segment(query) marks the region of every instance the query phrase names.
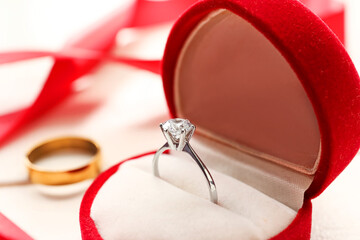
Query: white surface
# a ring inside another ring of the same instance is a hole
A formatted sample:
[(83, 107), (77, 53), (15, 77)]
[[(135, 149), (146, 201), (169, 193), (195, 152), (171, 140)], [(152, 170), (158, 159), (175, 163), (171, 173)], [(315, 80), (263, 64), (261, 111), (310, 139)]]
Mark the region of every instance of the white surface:
[[(93, 138), (103, 147), (105, 168), (127, 157), (158, 148), (163, 142), (163, 137), (157, 127), (158, 123), (167, 119), (167, 110), (162, 88), (160, 77), (146, 72), (115, 64), (102, 65), (96, 72), (82, 78), (90, 84), (87, 90), (74, 95), (27, 128), (7, 146), (0, 149), (0, 181), (12, 179), (26, 179), (26, 172), (23, 165), (24, 154), (34, 143), (47, 138), (67, 134), (78, 134)], [(43, 0), (31, 1), (20, 0), (14, 1), (0, 0), (0, 50), (28, 48), (42, 48), (57, 49), (69, 37), (80, 29), (117, 6), (119, 1), (89, 1), (60, 1), (47, 1)], [(65, 195), (47, 194), (32, 185), (0, 187), (0, 211), (16, 223), (36, 239), (80, 239), (78, 212), (84, 190)], [(314, 200), (313, 231), (313, 239), (321, 240), (344, 239), (357, 239), (360, 235), (360, 194), (358, 187), (360, 166), (359, 155), (349, 166), (321, 196)], [(0, 66), (0, 112), (4, 112), (14, 107), (20, 106), (31, 100), (38, 90), (51, 63), (47, 58), (33, 62), (22, 63), (23, 69), (19, 70), (15, 64)], [(149, 30), (142, 32), (143, 40), (138, 44), (130, 44), (124, 52), (140, 56), (160, 56), (169, 26), (165, 26), (163, 31)], [(348, 0), (348, 48), (355, 63), (360, 67), (360, 14), (360, 1)], [(19, 95), (13, 95), (13, 89), (21, 90)], [(75, 13), (81, 10), (81, 14)]]
[[(184, 158), (182, 154), (161, 155), (160, 172), (162, 178), (155, 178), (152, 173), (151, 163), (153, 155), (145, 156), (137, 160), (128, 162), (121, 166), (117, 172), (109, 178), (98, 193), (93, 204), (91, 215), (101, 235), (105, 240), (122, 239), (170, 239), (174, 240), (189, 239), (207, 240), (212, 239), (268, 239), (275, 235), (287, 226), (296, 215), (296, 211), (236, 179), (213, 169), (209, 169), (216, 182), (219, 200), (217, 205), (210, 202), (203, 175), (198, 167), (190, 158)], [(118, 227), (110, 227), (115, 223)]]

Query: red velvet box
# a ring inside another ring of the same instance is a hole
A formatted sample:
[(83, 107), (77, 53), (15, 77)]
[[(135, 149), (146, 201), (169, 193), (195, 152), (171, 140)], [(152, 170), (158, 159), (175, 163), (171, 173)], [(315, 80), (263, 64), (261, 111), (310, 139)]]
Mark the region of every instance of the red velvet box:
[[(220, 150), (223, 157), (209, 164), (220, 172), (237, 179), (296, 212), (295, 216), (285, 227), (271, 235), (270, 239), (309, 239), (311, 232), (312, 199), (322, 193), (350, 162), (359, 148), (360, 120), (359, 77), (354, 66), (340, 41), (324, 22), (296, 0), (231, 0), (227, 1), (205, 0), (194, 5), (177, 21), (170, 34), (163, 59), (163, 81), (167, 102), (172, 116), (190, 119), (197, 127), (201, 144), (209, 152)], [(98, 217), (94, 215), (94, 201), (107, 191), (115, 175), (120, 175), (124, 165), (147, 156), (149, 166), (152, 152), (124, 161), (101, 174), (85, 194), (79, 214), (83, 239), (103, 239), (101, 226), (107, 228), (122, 228), (121, 224), (130, 220), (123, 216), (116, 216), (120, 225), (113, 226), (107, 216)], [(111, 206), (106, 205), (103, 215), (112, 214), (118, 203)], [(139, 220), (139, 225), (152, 225), (145, 216)], [(136, 237), (130, 234), (127, 238), (142, 239), (140, 235)], [(101, 211), (101, 204), (96, 204), (97, 212)], [(281, 213), (269, 221), (277, 221)], [(193, 239), (201, 239), (200, 233)], [(109, 189), (117, 191), (116, 185)], [(98, 219), (106, 219), (101, 224)], [(132, 192), (138, 189), (128, 188)], [(246, 199), (251, 205), (252, 199)], [(220, 194), (220, 207), (222, 202)]]

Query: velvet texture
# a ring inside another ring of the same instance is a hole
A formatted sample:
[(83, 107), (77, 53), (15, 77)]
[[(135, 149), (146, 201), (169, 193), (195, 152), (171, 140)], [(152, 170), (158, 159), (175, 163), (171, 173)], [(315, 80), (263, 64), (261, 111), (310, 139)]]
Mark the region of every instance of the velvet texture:
[[(287, 228), (272, 239), (310, 239), (311, 229), (311, 199), (319, 195), (342, 171), (349, 163), (359, 148), (360, 123), (359, 119), (360, 103), (359, 77), (354, 66), (340, 41), (330, 29), (315, 15), (296, 0), (230, 0), (226, 1), (218, 0), (204, 0), (194, 5), (177, 21), (168, 39), (163, 60), (163, 72), (164, 88), (171, 115), (177, 116), (173, 98), (173, 79), (178, 56), (185, 41), (198, 22), (211, 12), (217, 9), (227, 9), (247, 20), (268, 38), (287, 60), (300, 80), (314, 108), (320, 128), (322, 145), (320, 163), (313, 182), (306, 192), (303, 206), (299, 211), (296, 218)], [(99, 176), (85, 194), (80, 211), (80, 221), (83, 239), (102, 239), (97, 231), (94, 221), (90, 218), (91, 205), (98, 191), (106, 181), (121, 165), (121, 162)]]
[(311, 199), (319, 195), (342, 171), (350, 162), (358, 150), (359, 146), (360, 121), (359, 116), (360, 108), (359, 93), (359, 77), (353, 64), (341, 42), (323, 21), (297, 1), (293, 0), (278, 1), (274, 0), (231, 0), (227, 1), (209, 0), (200, 2), (187, 11), (177, 22), (173, 28), (168, 40), (163, 61), (163, 72), (164, 88), (169, 108), (173, 117), (177, 116), (174, 100), (174, 74), (179, 54), (187, 38), (199, 21), (212, 11), (219, 9), (226, 9), (249, 21), (252, 25), (265, 35), (287, 60), (300, 80), (314, 108), (319, 125), (321, 136), (321, 156), (319, 165), (313, 182), (306, 192), (304, 205), (294, 222), (278, 236), (273, 239), (309, 239), (311, 230)]
[(306, 194), (307, 198), (313, 198), (319, 195), (341, 172), (350, 162), (359, 148), (360, 140), (358, 136), (360, 132), (360, 124), (359, 77), (353, 64), (342, 44), (332, 31), (315, 15), (296, 0), (286, 0), (282, 1), (270, 0), (245, 0), (239, 1), (233, 0), (225, 1), (210, 0), (200, 2), (187, 11), (178, 21), (175, 25), (168, 40), (163, 61), (163, 70), (164, 88), (171, 115), (177, 116), (173, 98), (173, 83), (174, 73), (179, 53), (185, 41), (196, 24), (209, 13), (217, 9), (227, 9), (244, 18), (250, 22), (272, 42), (287, 60), (299, 78), (313, 105), (320, 126), (322, 148), (320, 164), (312, 184)]
[[(125, 163), (106, 181), (96, 196), (91, 208), (91, 215), (101, 236), (105, 239), (164, 239), (178, 240), (189, 239), (206, 240), (210, 239), (215, 240), (259, 239), (263, 240), (268, 239), (276, 235), (288, 226), (296, 218), (297, 211), (238, 179), (244, 171), (234, 171), (235, 175), (229, 176), (227, 172), (219, 172), (217, 168), (210, 167), (210, 162), (220, 158), (215, 157), (209, 161), (209, 157), (198, 151), (201, 157), (206, 160), (208, 169), (216, 181), (219, 197), (218, 204), (214, 204), (209, 201), (209, 196), (204, 179), (194, 161), (181, 154), (170, 154), (161, 156), (160, 170), (161, 178), (154, 177), (151, 163), (154, 155), (144, 156)], [(223, 154), (221, 159), (227, 158), (226, 154)], [(120, 227), (109, 227), (115, 224)], [(199, 145), (194, 145), (199, 151)]]
[[(80, 224), (82, 236), (82, 239), (101, 240), (103, 239), (98, 230), (97, 226), (95, 222), (91, 216), (91, 209), (94, 201), (99, 191), (112, 175), (116, 173), (122, 166), (125, 162), (129, 161), (136, 160), (144, 156), (152, 155), (156, 152), (150, 152), (126, 160), (110, 168), (101, 174), (93, 183), (89, 188), (85, 194), (83, 200), (81, 204), (80, 213)], [(296, 217), (290, 225), (282, 232), (276, 236), (270, 239), (272, 240), (303, 239), (310, 239), (311, 227), (311, 201), (305, 201), (303, 206), (298, 212)]]
[(153, 154), (156, 152), (151, 152), (143, 154), (126, 160), (110, 168), (97, 177), (90, 187), (89, 187), (84, 196), (81, 204), (80, 211), (80, 224), (82, 236), (82, 239), (103, 240), (97, 229), (95, 223), (91, 217), (91, 207), (94, 200), (98, 192), (101, 188), (104, 183), (116, 172), (121, 165), (127, 161), (133, 160), (147, 155)]

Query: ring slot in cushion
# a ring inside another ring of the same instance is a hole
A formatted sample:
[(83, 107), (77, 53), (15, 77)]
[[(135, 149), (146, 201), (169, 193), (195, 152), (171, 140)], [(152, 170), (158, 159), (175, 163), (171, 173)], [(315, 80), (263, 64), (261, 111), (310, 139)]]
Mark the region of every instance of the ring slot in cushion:
[(162, 155), (160, 161), (160, 169), (161, 179), (154, 177), (151, 171), (151, 162), (153, 155), (149, 155), (123, 164), (115, 174), (110, 177), (100, 190), (92, 204), (91, 215), (103, 239), (173, 239), (266, 239), (277, 234), (289, 224), (296, 215), (295, 211), (234, 178), (210, 169), (217, 184), (219, 196), (219, 205), (214, 204), (209, 201), (206, 183), (198, 167), (189, 159), (176, 155)]

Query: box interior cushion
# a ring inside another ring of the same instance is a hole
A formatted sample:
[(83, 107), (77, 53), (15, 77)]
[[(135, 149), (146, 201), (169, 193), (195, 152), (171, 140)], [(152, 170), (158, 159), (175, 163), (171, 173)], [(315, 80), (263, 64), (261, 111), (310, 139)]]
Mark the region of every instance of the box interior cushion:
[(247, 152), (307, 174), (313, 174), (316, 170), (320, 152), (320, 133), (317, 120), (311, 103), (299, 79), (287, 61), (267, 38), (248, 22), (242, 18), (227, 10), (219, 10), (214, 12), (200, 22), (187, 39), (181, 51), (175, 74), (174, 92), (175, 104), (178, 116), (190, 119), (198, 128), (200, 132), (212, 138)]
[(153, 176), (151, 166), (153, 155), (143, 156), (137, 159), (125, 162), (119, 168), (104, 184), (98, 192), (93, 202), (90, 215), (95, 223), (97, 230), (103, 239), (195, 239), (226, 239), (267, 239), (277, 234), (287, 227), (296, 215), (296, 211), (231, 176), (210, 168), (217, 185), (219, 196), (219, 205), (214, 204), (209, 201), (207, 186), (204, 177), (196, 164), (183, 153), (162, 155), (160, 161), (160, 169), (161, 179)]

